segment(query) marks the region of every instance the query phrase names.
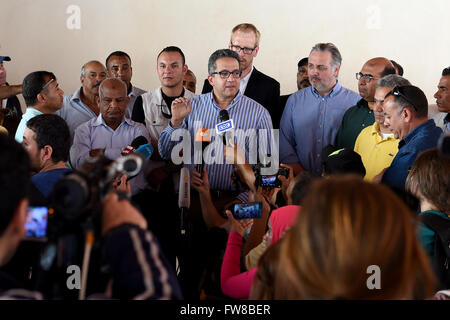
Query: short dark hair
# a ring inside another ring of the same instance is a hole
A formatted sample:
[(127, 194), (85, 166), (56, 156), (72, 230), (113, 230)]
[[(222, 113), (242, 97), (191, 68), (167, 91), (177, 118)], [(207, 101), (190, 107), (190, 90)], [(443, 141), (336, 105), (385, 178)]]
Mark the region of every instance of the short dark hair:
[(450, 67), (446, 67), (448, 68), (443, 69), (442, 74), (442, 76), (446, 76), (450, 75)]
[(6, 135), (0, 134), (0, 148), (2, 152), (0, 159), (0, 234), (2, 234), (11, 222), (15, 211), (22, 200), (27, 197), (27, 195), (30, 183), (30, 160), (27, 152), (13, 138)]
[(239, 55), (235, 52), (229, 49), (219, 49), (212, 53), (208, 61), (208, 74), (210, 75), (214, 72), (217, 67), (216, 61), (219, 59), (224, 58), (233, 58), (237, 60), (239, 65), (239, 70), (241, 70), (241, 65)]
[(46, 82), (46, 77), (50, 77), (52, 79), (57, 80), (54, 74), (50, 72), (46, 71), (36, 71), (27, 75), (24, 79), (22, 85), (22, 94), (27, 106), (34, 106), (37, 102), (37, 96), (42, 90)]
[[(419, 88), (415, 86), (410, 85), (408, 86), (403, 86), (395, 87), (392, 91), (387, 94), (385, 98), (391, 95), (393, 95), (394, 100), (397, 105), (397, 109), (402, 109), (408, 106), (411, 111), (416, 117), (421, 118), (426, 118), (428, 115), (428, 102), (426, 97), (423, 91)], [(391, 93), (395, 90), (399, 90), (403, 95), (395, 95)]]
[(130, 56), (126, 53), (122, 51), (115, 51), (108, 55), (108, 57), (106, 59), (106, 68), (108, 71), (108, 63), (111, 57), (114, 56), (123, 56), (127, 57), (130, 62), (130, 67), (131, 65), (131, 60)]
[(158, 54), (157, 59), (158, 60), (161, 54), (165, 52), (178, 52), (182, 57), (182, 61), (184, 66), (185, 64), (185, 56), (181, 49), (179, 47), (173, 46), (170, 46), (166, 47)]
[(301, 58), (303, 59), (299, 60), (298, 64), (298, 68), (299, 68), (308, 64), (308, 57), (304, 57), (306, 58)]
[(396, 71), (394, 67), (390, 65), (386, 65), (386, 66), (381, 73), (380, 79), (381, 78), (382, 78), (388, 75), (392, 74), (396, 74)]
[(295, 178), (295, 184), (291, 192), (291, 196), (292, 204), (299, 205), (301, 205), (303, 200), (306, 196), (309, 190), (310, 186), (315, 179), (320, 179), (317, 176), (309, 172), (304, 171), (304, 172), (299, 173)]
[(42, 114), (30, 119), (27, 123), (27, 127), (35, 133), (35, 139), (40, 150), (47, 145), (51, 146), (53, 150), (52, 155), (52, 160), (55, 164), (60, 161), (67, 161), (68, 159), (71, 142), (69, 129), (65, 120), (58, 115), (50, 114)]
[(391, 62), (398, 71), (398, 75), (403, 76), (404, 71), (401, 65), (396, 62), (397, 61), (391, 60), (390, 60)]

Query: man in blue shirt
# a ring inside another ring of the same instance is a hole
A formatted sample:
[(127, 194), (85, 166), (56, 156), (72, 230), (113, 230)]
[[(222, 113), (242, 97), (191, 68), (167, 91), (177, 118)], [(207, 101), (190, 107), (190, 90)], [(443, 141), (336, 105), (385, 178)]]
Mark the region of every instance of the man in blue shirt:
[(65, 121), (59, 116), (52, 114), (43, 114), (30, 119), (27, 124), (23, 138), (22, 145), (27, 151), (30, 157), (31, 163), (31, 169), (37, 173), (32, 176), (32, 182), (47, 200), (55, 183), (65, 174), (73, 170), (67, 169), (65, 164), (68, 159), (70, 146), (70, 135), (68, 127)]
[(16, 131), (15, 138), (17, 142), (21, 143), (26, 126), (27, 121), (36, 116), (42, 114), (52, 114), (62, 107), (64, 91), (60, 88), (55, 76), (53, 73), (45, 71), (37, 71), (29, 74), (24, 78), (22, 85), (23, 90), (22, 94), (25, 100), (27, 107), (26, 112), (24, 113)]
[(64, 99), (62, 108), (55, 113), (62, 117), (68, 124), (71, 136), (73, 141), (74, 132), (76, 128), (83, 123), (86, 122), (99, 115), (98, 99), (100, 83), (106, 78), (106, 70), (102, 63), (98, 61), (90, 61), (82, 66), (80, 79), (81, 83), (81, 87), (72, 94), (65, 96)]
[[(257, 135), (247, 140), (253, 140), (259, 134), (258, 144), (260, 159), (262, 154), (266, 154), (269, 147), (272, 125), (271, 118), (268, 111), (257, 102), (241, 94), (239, 90), (240, 76), (240, 65), (239, 56), (234, 52), (228, 49), (215, 51), (211, 56), (208, 64), (209, 74), (208, 79), (214, 91), (194, 97), (190, 100), (184, 97), (179, 97), (172, 102), (172, 116), (168, 126), (162, 131), (158, 144), (160, 154), (163, 159), (171, 159), (174, 147), (178, 142), (180, 136), (176, 134), (184, 131), (176, 129), (187, 129), (192, 147), (198, 129), (203, 128), (209, 129), (209, 133), (213, 138), (209, 150), (216, 152), (208, 154), (212, 157), (205, 158), (207, 172), (211, 182), (211, 189), (216, 190), (229, 191), (234, 189), (230, 177), (233, 171), (233, 165), (225, 163), (222, 138), (218, 136), (214, 137), (215, 127), (220, 121), (220, 112), (225, 109), (233, 121), (238, 144), (245, 150), (251, 163), (256, 163), (257, 150), (252, 154), (251, 142), (244, 142), (245, 136), (251, 131)], [(194, 163), (194, 156), (190, 163)]]
[(399, 150), (390, 167), (382, 171), (379, 176), (374, 178), (375, 182), (382, 176), (381, 182), (394, 187), (404, 188), (409, 169), (416, 159), (420, 152), (436, 147), (439, 138), (442, 132), (440, 128), (436, 127), (434, 120), (427, 118), (428, 110), (428, 102), (426, 97), (422, 90), (414, 86), (402, 86), (396, 87), (386, 95), (383, 105), (385, 117), (385, 126), (389, 127), (396, 139), (402, 139), (399, 143)]
[[(80, 125), (75, 131), (73, 143), (70, 152), (70, 157), (71, 163), (74, 168), (79, 168), (88, 157), (97, 157), (102, 154), (109, 159), (114, 160), (121, 156), (122, 151), (138, 137), (143, 136), (149, 141), (149, 135), (147, 129), (141, 124), (133, 121), (125, 116), (126, 110), (130, 99), (127, 94), (126, 84), (121, 80), (117, 78), (110, 78), (103, 81), (99, 88), (99, 103), (100, 115)], [(131, 189), (133, 195), (145, 188), (146, 184), (143, 173), (140, 173), (137, 177), (130, 181)]]
[(323, 148), (329, 144), (333, 144), (344, 114), (349, 107), (355, 105), (361, 98), (358, 93), (342, 87), (337, 79), (342, 59), (339, 50), (331, 43), (319, 43), (312, 48), (308, 60), (308, 75), (312, 86), (292, 94), (288, 100), (281, 120), (280, 131), (280, 158), (282, 163), (291, 164), (296, 174), (304, 170), (320, 175), (322, 171), (321, 162), (321, 153)]

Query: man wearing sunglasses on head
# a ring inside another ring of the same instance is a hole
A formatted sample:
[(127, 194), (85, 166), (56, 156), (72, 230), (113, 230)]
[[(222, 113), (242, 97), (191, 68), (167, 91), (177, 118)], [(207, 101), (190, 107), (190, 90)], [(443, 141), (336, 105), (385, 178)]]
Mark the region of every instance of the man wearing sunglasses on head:
[[(280, 87), (279, 82), (256, 69), (253, 65), (253, 60), (257, 55), (259, 51), (260, 32), (253, 24), (243, 23), (233, 27), (230, 41), (228, 48), (237, 53), (240, 60), (242, 75), (241, 73), (239, 89), (242, 94), (256, 101), (268, 110), (273, 121), (273, 128), (279, 128), (279, 122), (281, 117), (281, 113), (279, 109)], [(206, 78), (203, 88), (202, 93), (207, 93), (212, 91), (212, 86)]]
[(22, 85), (23, 95), (27, 108), (25, 113), (24, 113), (16, 131), (15, 139), (20, 143), (22, 142), (27, 121), (36, 116), (42, 114), (51, 114), (62, 108), (64, 91), (60, 88), (55, 76), (53, 73), (45, 71), (37, 71), (29, 74), (24, 78)]
[(384, 124), (393, 132), (395, 139), (400, 139), (398, 152), (390, 166), (382, 171), (373, 181), (377, 181), (381, 178), (382, 183), (395, 187), (404, 188), (409, 169), (414, 162), (420, 152), (436, 147), (439, 138), (442, 132), (440, 128), (436, 127), (434, 120), (427, 118), (428, 112), (428, 102), (426, 97), (422, 90), (414, 86), (396, 86), (386, 95), (383, 103), (383, 107), (385, 118)]
[(336, 136), (335, 145), (341, 148), (348, 148), (353, 149), (357, 138), (360, 132), (365, 128), (372, 125), (375, 120), (373, 111), (375, 102), (374, 97), (377, 81), (387, 75), (391, 74), (395, 74), (395, 69), (391, 62), (387, 59), (382, 57), (379, 57), (368, 60), (363, 66), (360, 72), (356, 73), (356, 78), (358, 81), (358, 90), (361, 98), (355, 106), (353, 106), (346, 111), (343, 117), (341, 125)]

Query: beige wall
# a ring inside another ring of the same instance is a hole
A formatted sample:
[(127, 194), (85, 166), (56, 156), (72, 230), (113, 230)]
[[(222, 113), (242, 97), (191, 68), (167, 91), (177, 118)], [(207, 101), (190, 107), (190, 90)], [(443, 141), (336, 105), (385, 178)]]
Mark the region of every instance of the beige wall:
[[(385, 56), (400, 63), (405, 68), (405, 77), (425, 91), (430, 103), (434, 103), (433, 95), (443, 68), (450, 65), (450, 42), (446, 33), (450, 28), (448, 16), (450, 0), (410, 1), (406, 0), (350, 1), (323, 0), (319, 1), (281, 0), (117, 0), (20, 0), (8, 1), (2, 0), (0, 8), (0, 55), (10, 55), (13, 61), (6, 63), (9, 83), (19, 83), (27, 73), (40, 69), (54, 71), (67, 95), (79, 87), (79, 74), (81, 65), (88, 60), (97, 59), (103, 62), (112, 50), (124, 50), (131, 55), (133, 62), (133, 83), (139, 87), (149, 89), (156, 87), (159, 82), (155, 71), (156, 55), (164, 46), (173, 45), (181, 47), (186, 56), (187, 63), (197, 76), (197, 94), (201, 91), (202, 83), (207, 74), (207, 59), (215, 49), (222, 48), (228, 44), (230, 31), (234, 25), (243, 22), (254, 23), (262, 33), (260, 51), (255, 61), (255, 66), (280, 82), (282, 95), (296, 90), (296, 65), (300, 57), (307, 56), (311, 47), (318, 42), (334, 42), (344, 58), (339, 80), (347, 87), (357, 91), (357, 82), (353, 76), (370, 57)], [(81, 28), (72, 30), (67, 27), (67, 20), (73, 21), (66, 11), (71, 4), (80, 7)]]

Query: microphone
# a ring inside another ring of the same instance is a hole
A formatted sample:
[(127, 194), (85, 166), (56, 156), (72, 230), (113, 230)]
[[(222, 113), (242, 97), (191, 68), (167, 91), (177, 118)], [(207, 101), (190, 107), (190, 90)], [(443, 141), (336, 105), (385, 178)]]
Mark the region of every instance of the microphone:
[[(121, 172), (127, 175), (127, 181), (131, 180), (138, 175), (141, 171), (145, 172), (146, 168), (147, 161), (146, 160), (150, 158), (154, 150), (153, 146), (147, 143), (141, 145), (133, 152), (118, 158), (113, 163), (113, 167), (117, 172)], [(143, 138), (146, 140), (145, 137), (140, 136)], [(134, 141), (139, 138), (138, 136)], [(120, 186), (120, 180), (118, 184)]]
[(142, 145), (147, 144), (148, 144), (148, 140), (144, 136), (140, 136), (138, 137), (137, 137), (132, 141), (130, 145), (129, 145), (125, 148), (124, 149), (121, 154), (124, 156), (125, 156), (136, 151), (136, 149)]
[(190, 173), (188, 168), (184, 167), (181, 170), (180, 175), (179, 196), (178, 201), (178, 205), (181, 211), (181, 222), (180, 227), (181, 231), (181, 235), (185, 235), (186, 231), (185, 226), (185, 212), (190, 206)]
[(234, 128), (233, 120), (229, 118), (229, 115), (227, 110), (221, 110), (219, 114), (221, 122), (216, 125), (216, 131), (217, 135), (222, 136), (223, 141), (224, 145), (230, 146), (229, 145), (229, 141), (230, 135)]
[(202, 176), (204, 164), (203, 155), (204, 151), (209, 144), (211, 140), (209, 130), (204, 128), (200, 128), (197, 132), (194, 145), (194, 151), (195, 151), (197, 155), (201, 148), (201, 155), (202, 155), (201, 159), (201, 163), (197, 164), (196, 171), (200, 173)]

